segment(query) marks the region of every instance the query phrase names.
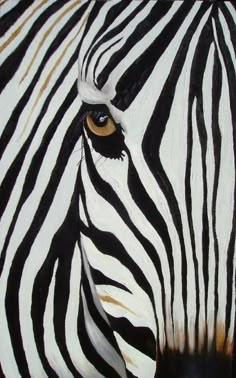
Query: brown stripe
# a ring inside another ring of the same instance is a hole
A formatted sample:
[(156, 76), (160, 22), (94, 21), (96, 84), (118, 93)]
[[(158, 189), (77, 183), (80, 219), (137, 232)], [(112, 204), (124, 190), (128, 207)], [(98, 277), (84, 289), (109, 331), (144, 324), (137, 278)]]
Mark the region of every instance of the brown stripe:
[(230, 338), (228, 336), (228, 338), (225, 344), (224, 349), (226, 356), (228, 356), (230, 358), (234, 357), (233, 356), (234, 341)]
[(199, 354), (201, 353), (204, 347), (206, 336), (206, 329), (207, 328), (203, 327), (199, 330), (198, 335), (198, 350)]
[(99, 295), (99, 297), (101, 300), (101, 301), (114, 304), (123, 308), (127, 310), (135, 315), (135, 313), (126, 306), (119, 301), (115, 299), (108, 295)]
[(0, 46), (0, 53), (14, 40), (21, 31), (25, 25), (32, 17), (43, 5), (47, 3), (47, 0), (42, 0), (37, 6), (29, 15), (22, 23), (10, 36), (3, 44), (4, 45)]
[(4, 5), (7, 1), (8, 3), (8, 0), (2, 0), (4, 1), (0, 2), (0, 6)]
[(126, 363), (131, 364), (136, 367), (138, 367), (129, 356), (122, 351), (121, 352), (121, 353)]
[(216, 348), (217, 352), (223, 352), (224, 348), (225, 340), (225, 325), (222, 323), (221, 323), (217, 325), (216, 334)]
[(57, 24), (61, 21), (66, 14), (70, 12), (73, 8), (79, 4), (81, 0), (77, 0), (73, 3), (59, 15), (53, 23), (44, 34), (41, 40), (40, 41), (36, 51), (33, 56), (24, 74), (23, 75), (21, 80), (20, 83), (23, 81), (28, 74), (30, 69), (32, 66), (41, 48), (44, 43), (49, 35)]
[(54, 64), (52, 68), (49, 72), (40, 89), (37, 97), (33, 105), (22, 132), (19, 137), (20, 139), (26, 129), (31, 117), (33, 112), (39, 101), (43, 93), (47, 87), (53, 74), (57, 67), (60, 63), (63, 57), (70, 46), (78, 36), (85, 22), (87, 21), (88, 15), (87, 15), (82, 23), (81, 27), (80, 28), (74, 37), (70, 40), (66, 46), (62, 51), (60, 55)]

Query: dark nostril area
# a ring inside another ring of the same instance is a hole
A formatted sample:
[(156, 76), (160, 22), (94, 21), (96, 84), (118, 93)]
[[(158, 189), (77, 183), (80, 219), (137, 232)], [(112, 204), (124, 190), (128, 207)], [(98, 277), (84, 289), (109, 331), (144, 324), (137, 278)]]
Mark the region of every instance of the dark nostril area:
[(227, 356), (222, 353), (212, 352), (213, 353), (202, 352), (201, 354), (197, 354), (182, 353), (175, 351), (171, 351), (167, 350), (162, 354), (159, 355), (157, 365), (156, 373), (155, 378), (232, 378), (232, 360)]

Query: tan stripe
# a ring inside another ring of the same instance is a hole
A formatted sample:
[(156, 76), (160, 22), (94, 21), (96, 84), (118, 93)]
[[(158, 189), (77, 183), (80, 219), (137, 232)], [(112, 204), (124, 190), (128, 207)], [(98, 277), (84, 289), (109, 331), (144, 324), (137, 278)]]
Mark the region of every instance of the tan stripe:
[(216, 334), (216, 348), (217, 352), (221, 352), (225, 354), (228, 358), (232, 358), (233, 354), (234, 342), (231, 337), (228, 336), (226, 340), (226, 334), (225, 323), (221, 322), (221, 323), (217, 325)]
[(74, 37), (70, 40), (66, 46), (62, 51), (60, 55), (54, 64), (52, 68), (48, 74), (40, 89), (37, 97), (34, 103), (27, 120), (22, 132), (19, 138), (21, 138), (22, 135), (26, 129), (31, 117), (34, 110), (37, 105), (40, 98), (47, 87), (53, 74), (57, 67), (60, 63), (63, 57), (70, 46), (78, 36), (82, 28), (88, 17), (88, 15), (87, 15), (80, 28)]
[(2, 0), (4, 1), (0, 2), (0, 6), (4, 5), (8, 0)]
[(79, 4), (81, 0), (77, 0), (72, 4), (68, 7), (68, 8), (64, 10), (64, 12), (57, 17), (57, 18), (49, 28), (44, 34), (42, 38), (39, 43), (38, 47), (31, 60), (24, 74), (23, 75), (21, 80), (20, 83), (23, 81), (28, 74), (30, 69), (32, 66), (41, 48), (47, 38), (54, 28), (63, 18), (66, 14), (70, 12), (73, 8)]
[(0, 46), (0, 53), (14, 40), (21, 31), (25, 25), (30, 19), (37, 11), (39, 9), (46, 3), (47, 3), (47, 0), (42, 0), (38, 5), (29, 15), (22, 23), (11, 35), (3, 44), (4, 45)]
[(225, 325), (223, 323), (219, 323), (221, 324), (217, 325), (216, 334), (216, 348), (217, 352), (222, 352), (224, 348), (225, 340)]
[(224, 351), (227, 357), (231, 358), (233, 357), (233, 353), (234, 343), (232, 339), (230, 338), (228, 338), (225, 344)]
[(136, 367), (138, 368), (138, 367), (129, 356), (122, 351), (121, 352), (121, 353), (126, 363), (131, 364)]
[(203, 327), (199, 330), (198, 337), (198, 351), (200, 354), (203, 350), (205, 342), (206, 333), (206, 329), (207, 328)]
[(108, 295), (99, 295), (99, 297), (101, 300), (101, 301), (114, 304), (123, 308), (127, 310), (135, 315), (135, 313), (126, 306), (119, 301), (118, 301), (110, 296)]

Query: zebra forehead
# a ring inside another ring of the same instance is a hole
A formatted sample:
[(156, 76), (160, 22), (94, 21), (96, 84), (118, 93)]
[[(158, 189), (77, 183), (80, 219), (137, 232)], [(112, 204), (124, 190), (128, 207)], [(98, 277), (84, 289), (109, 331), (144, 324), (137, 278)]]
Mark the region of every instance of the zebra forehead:
[(80, 96), (81, 99), (86, 102), (92, 104), (106, 104), (108, 100), (107, 96), (96, 88), (89, 84), (84, 81), (78, 80), (78, 92)]
[[(119, 8), (112, 10), (118, 17), (113, 17), (113, 21), (107, 28), (106, 21), (109, 17), (110, 6), (108, 1), (102, 8), (105, 19), (103, 27), (93, 32), (94, 37), (85, 49), (83, 43), (79, 56), (79, 71), (80, 79), (103, 92), (108, 97), (110, 102), (117, 108), (124, 111), (128, 108), (144, 88), (147, 81), (152, 80), (153, 89), (158, 86), (158, 82), (161, 73), (173, 65), (181, 67), (184, 62), (188, 50), (200, 48), (204, 48), (206, 30), (208, 30), (208, 40), (214, 42), (215, 38), (213, 31), (215, 13), (221, 13), (221, 9), (213, 4), (201, 1), (194, 4), (187, 4), (183, 2), (169, 2), (160, 6), (159, 2), (149, 2), (141, 7), (140, 2), (137, 2), (133, 9), (126, 12), (126, 19), (123, 15), (127, 6), (123, 4), (121, 15)], [(195, 38), (198, 38), (198, 46), (193, 47)], [(128, 17), (132, 14), (134, 18), (130, 21)], [(100, 101), (100, 96), (98, 96), (98, 104)]]

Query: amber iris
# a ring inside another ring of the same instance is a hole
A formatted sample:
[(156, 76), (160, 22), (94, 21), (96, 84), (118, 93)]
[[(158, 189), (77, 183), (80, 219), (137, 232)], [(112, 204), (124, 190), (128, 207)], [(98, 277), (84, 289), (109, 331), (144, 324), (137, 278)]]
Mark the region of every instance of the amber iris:
[(95, 120), (92, 116), (88, 114), (86, 117), (86, 122), (89, 130), (94, 134), (101, 137), (108, 136), (112, 135), (116, 130), (116, 126), (113, 120), (107, 115), (103, 115)]

